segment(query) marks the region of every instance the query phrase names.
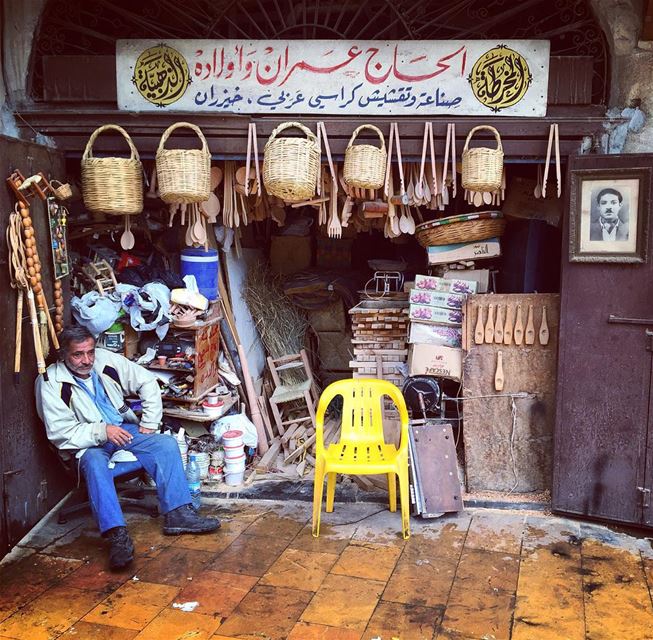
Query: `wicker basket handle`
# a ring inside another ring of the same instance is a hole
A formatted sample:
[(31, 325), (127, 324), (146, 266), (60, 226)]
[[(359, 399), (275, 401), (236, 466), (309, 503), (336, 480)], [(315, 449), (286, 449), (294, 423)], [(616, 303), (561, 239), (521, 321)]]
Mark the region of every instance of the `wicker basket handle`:
[(84, 160), (93, 157), (92, 150), (93, 145), (97, 137), (102, 133), (109, 130), (114, 130), (119, 132), (124, 137), (128, 144), (131, 152), (130, 159), (140, 160), (138, 152), (129, 135), (123, 128), (118, 125), (111, 124), (107, 124), (96, 129), (91, 135), (86, 145), (82, 158)]
[(475, 127), (471, 129), (467, 136), (463, 151), (465, 153), (468, 149), (470, 140), (473, 134), (479, 130), (484, 129), (491, 131), (494, 135), (497, 143), (497, 151), (503, 151), (500, 135), (498, 131), (494, 127), (487, 125), (481, 125)]
[(374, 125), (365, 124), (356, 128), (353, 133), (347, 146), (347, 150), (351, 148), (356, 138), (361, 130), (365, 129), (369, 129), (375, 132), (379, 137), (381, 144), (380, 149), (385, 152), (385, 143), (383, 135), (381, 131)]
[(312, 133), (312, 131), (300, 123), (298, 122), (285, 122), (276, 127), (271, 134), (268, 140), (268, 143), (275, 139), (280, 133), (286, 129), (291, 128), (299, 128), (307, 137), (310, 141), (316, 144), (317, 143), (317, 139), (316, 135)]
[(177, 129), (183, 127), (189, 128), (195, 132), (199, 138), (202, 144), (202, 151), (208, 153), (208, 147), (206, 139), (200, 128), (192, 123), (184, 122), (177, 122), (167, 128), (162, 135), (157, 151), (158, 152), (163, 150), (165, 143), (173, 132)]

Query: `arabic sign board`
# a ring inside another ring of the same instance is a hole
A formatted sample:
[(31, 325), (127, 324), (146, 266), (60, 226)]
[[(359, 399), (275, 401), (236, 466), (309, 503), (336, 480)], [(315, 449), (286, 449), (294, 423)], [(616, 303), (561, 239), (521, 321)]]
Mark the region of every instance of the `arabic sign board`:
[(545, 40), (473, 41), (362, 41), (284, 40), (256, 41), (234, 40), (118, 40), (117, 45), (118, 108), (135, 112), (160, 110), (201, 112), (402, 115), (496, 115), (540, 117), (546, 115), (550, 44)]

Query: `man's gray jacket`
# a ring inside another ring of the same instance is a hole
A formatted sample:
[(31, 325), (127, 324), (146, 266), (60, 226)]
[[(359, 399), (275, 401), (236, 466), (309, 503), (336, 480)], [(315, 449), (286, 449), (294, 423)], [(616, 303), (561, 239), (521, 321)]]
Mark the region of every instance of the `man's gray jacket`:
[[(64, 461), (69, 460), (80, 450), (104, 444), (107, 440), (106, 424), (94, 401), (75, 379), (63, 362), (57, 362), (47, 368), (48, 382), (38, 375), (35, 385), (37, 411), (46, 426), (47, 437), (59, 451)], [(137, 424), (144, 429), (157, 430), (162, 418), (161, 392), (156, 377), (149, 371), (118, 354), (99, 348), (95, 352), (94, 369), (102, 382), (111, 403), (123, 417), (123, 421)], [(139, 396), (142, 401), (142, 416), (140, 421), (125, 403), (125, 396)]]

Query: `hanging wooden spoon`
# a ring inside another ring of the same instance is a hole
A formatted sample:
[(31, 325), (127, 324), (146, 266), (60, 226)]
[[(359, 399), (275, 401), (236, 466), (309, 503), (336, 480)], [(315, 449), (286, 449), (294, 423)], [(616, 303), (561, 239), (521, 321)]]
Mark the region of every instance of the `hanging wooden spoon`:
[(524, 334), (522, 316), (522, 310), (521, 305), (517, 305), (516, 318), (514, 329), (514, 336), (515, 344), (519, 346), (522, 344)]
[(484, 340), (484, 335), (483, 312), (483, 308), (479, 303), (477, 313), (477, 320), (474, 334), (474, 338), (475, 344), (483, 344)]
[(483, 196), (481, 192), (477, 191), (474, 194), (473, 203), (475, 207), (481, 207), (483, 204)]
[(497, 360), (495, 376), (494, 382), (494, 386), (496, 391), (502, 391), (504, 387), (505, 378), (504, 377), (503, 364), (502, 351), (497, 351)]
[(121, 246), (124, 250), (128, 250), (132, 249), (135, 243), (135, 237), (131, 231), (130, 224), (130, 216), (125, 214), (124, 219), (125, 225), (125, 229), (121, 237), (120, 242)]
[(223, 177), (223, 173), (222, 169), (218, 166), (212, 166), (210, 170), (210, 190), (213, 191), (219, 186), (221, 182)]
[(530, 345), (534, 344), (535, 340), (535, 335), (533, 317), (533, 305), (529, 305), (528, 316), (525, 334), (525, 344)]
[(494, 328), (494, 342), (497, 344), (502, 344), (504, 336), (503, 333), (504, 326), (502, 309), (501, 305), (497, 305), (496, 314), (496, 320)]
[(542, 311), (542, 318), (539, 331), (539, 340), (540, 344), (544, 346), (548, 344), (549, 340), (549, 331), (547, 319), (547, 313), (546, 306), (543, 306)]
[(506, 321), (504, 327), (504, 345), (512, 345), (513, 329), (513, 310), (511, 305), (506, 305)]
[(489, 191), (484, 191), (482, 195), (484, 204), (489, 206), (492, 202), (492, 195)]
[(488, 309), (488, 314), (487, 321), (485, 327), (485, 333), (484, 335), (486, 345), (494, 342), (494, 304), (489, 304)]
[(194, 204), (195, 216), (196, 219), (194, 227), (194, 233), (196, 241), (200, 244), (204, 244), (207, 239), (207, 235), (205, 227), (204, 228), (203, 218), (200, 212), (198, 204)]

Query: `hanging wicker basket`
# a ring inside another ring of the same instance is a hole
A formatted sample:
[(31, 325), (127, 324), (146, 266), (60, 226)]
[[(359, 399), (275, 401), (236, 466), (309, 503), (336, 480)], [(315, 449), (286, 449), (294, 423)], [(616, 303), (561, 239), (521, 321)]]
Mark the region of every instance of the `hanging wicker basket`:
[[(268, 194), (278, 197), (287, 202), (298, 202), (312, 198), (315, 194), (320, 155), (316, 136), (305, 126), (297, 122), (286, 122), (274, 129), (264, 148), (263, 177), (263, 182)], [(279, 133), (289, 128), (298, 128), (305, 134), (306, 138), (292, 137), (278, 138)]]
[[(130, 137), (124, 129), (118, 125), (109, 124), (100, 127), (93, 132), (88, 141), (81, 160), (82, 187), (84, 204), (91, 212), (119, 215), (131, 215), (140, 213), (143, 208), (143, 172), (138, 153)], [(96, 139), (102, 132), (117, 130), (128, 143), (131, 153), (128, 158), (116, 157), (94, 157), (92, 151)]]
[(424, 247), (453, 244), (475, 242), (501, 236), (505, 229), (506, 221), (500, 211), (488, 211), (452, 216), (420, 224), (416, 226), (415, 235), (420, 245)]
[(60, 201), (64, 201), (72, 197), (72, 189), (69, 183), (62, 183), (56, 180), (50, 180), (50, 185), (52, 186), (54, 195), (56, 199)]
[[(158, 185), (160, 197), (165, 203), (179, 203), (188, 204), (206, 201), (209, 197), (210, 191), (210, 155), (207, 142), (199, 127), (193, 124), (185, 122), (178, 122), (167, 128), (161, 138), (156, 155), (156, 166)], [(180, 128), (189, 128), (199, 137), (202, 144), (202, 149), (165, 149), (164, 146), (172, 132)]]
[[(501, 186), (503, 167), (503, 149), (499, 133), (494, 127), (482, 125), (473, 128), (467, 136), (462, 155), (462, 187), (472, 191), (489, 192), (498, 190)], [(485, 128), (492, 132), (496, 138), (497, 148), (493, 149), (485, 147), (469, 148), (470, 140), (474, 133)]]
[[(383, 186), (385, 178), (387, 155), (383, 134), (375, 125), (360, 125), (353, 133), (346, 149), (343, 174), (347, 185), (355, 188), (370, 189), (377, 189)], [(362, 129), (369, 129), (373, 131), (379, 136), (381, 144), (380, 148), (367, 144), (354, 145), (355, 140)]]

